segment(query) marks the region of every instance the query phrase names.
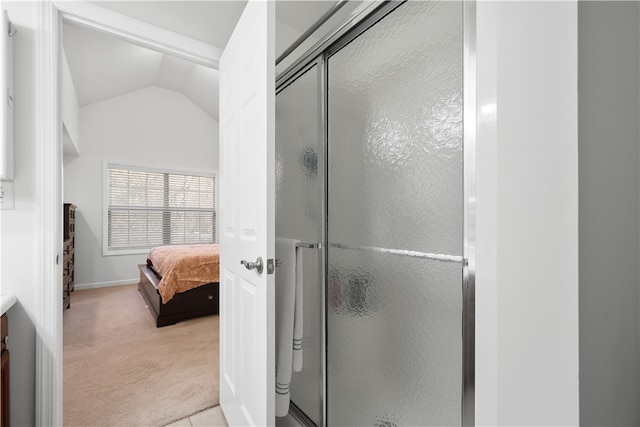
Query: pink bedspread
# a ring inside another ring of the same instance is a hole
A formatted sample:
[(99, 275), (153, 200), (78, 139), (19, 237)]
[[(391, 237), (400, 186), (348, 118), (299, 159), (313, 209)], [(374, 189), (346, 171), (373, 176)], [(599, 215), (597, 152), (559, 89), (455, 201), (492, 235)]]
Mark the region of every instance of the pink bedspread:
[(175, 294), (189, 290), (205, 284), (219, 281), (219, 244), (200, 244), (198, 245), (170, 246), (161, 246), (152, 248), (147, 258), (147, 263), (162, 277), (158, 286), (158, 290), (162, 298), (163, 303), (170, 301)]

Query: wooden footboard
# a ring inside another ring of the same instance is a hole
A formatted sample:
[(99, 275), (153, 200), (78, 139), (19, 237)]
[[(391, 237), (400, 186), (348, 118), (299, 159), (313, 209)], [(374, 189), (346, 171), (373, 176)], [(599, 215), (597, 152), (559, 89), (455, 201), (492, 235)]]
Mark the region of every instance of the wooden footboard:
[(138, 285), (138, 289), (148, 302), (152, 312), (156, 319), (156, 326), (159, 327), (170, 325), (184, 320), (207, 315), (219, 314), (219, 283), (209, 283), (182, 293), (178, 293), (169, 301), (165, 304), (162, 303), (160, 295), (157, 288), (160, 280), (154, 271), (145, 264), (140, 264), (138, 267), (140, 271), (140, 281)]

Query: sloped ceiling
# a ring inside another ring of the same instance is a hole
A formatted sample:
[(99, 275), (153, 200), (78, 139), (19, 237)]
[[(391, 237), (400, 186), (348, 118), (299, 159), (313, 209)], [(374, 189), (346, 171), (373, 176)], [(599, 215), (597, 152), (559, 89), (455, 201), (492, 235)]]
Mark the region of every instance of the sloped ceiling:
[[(71, 24), (65, 23), (63, 27), (63, 43), (80, 107), (153, 85), (181, 92), (213, 118), (218, 120), (218, 71), (126, 42), (112, 36)], [(91, 1), (93, 5), (104, 8), (212, 45), (222, 49), (226, 46), (234, 27), (246, 4), (246, 0), (228, 1)], [(336, 1), (319, 1), (309, 0), (291, 1), (286, 0), (276, 2), (277, 31), (281, 28), (280, 35), (277, 39), (276, 54), (283, 51), (333, 5)]]
[(64, 48), (80, 107), (151, 86), (157, 86), (181, 92), (212, 117), (218, 121), (218, 71), (174, 57), (141, 47), (99, 32), (70, 24), (64, 24), (63, 28)]

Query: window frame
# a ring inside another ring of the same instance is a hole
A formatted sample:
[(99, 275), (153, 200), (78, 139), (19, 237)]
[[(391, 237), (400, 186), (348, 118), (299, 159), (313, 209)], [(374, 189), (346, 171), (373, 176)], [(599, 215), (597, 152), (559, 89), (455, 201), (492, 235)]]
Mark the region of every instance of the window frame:
[(214, 243), (217, 243), (218, 235), (217, 229), (218, 221), (218, 185), (217, 174), (214, 172), (195, 169), (186, 169), (160, 166), (150, 166), (146, 164), (127, 162), (104, 160), (102, 173), (103, 185), (102, 227), (102, 256), (109, 256), (147, 254), (151, 248), (159, 245), (153, 245), (146, 248), (114, 249), (109, 249), (109, 225), (108, 221), (109, 215), (109, 169), (120, 168), (135, 171), (150, 173), (175, 174), (208, 177), (214, 178)]

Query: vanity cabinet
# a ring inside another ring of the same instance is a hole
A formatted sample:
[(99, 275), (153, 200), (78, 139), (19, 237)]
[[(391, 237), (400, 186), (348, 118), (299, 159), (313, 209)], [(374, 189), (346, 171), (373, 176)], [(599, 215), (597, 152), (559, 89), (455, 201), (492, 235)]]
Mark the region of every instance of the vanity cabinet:
[(6, 314), (1, 316), (1, 373), (0, 394), (0, 427), (10, 427), (10, 398), (9, 375), (9, 351), (6, 346), (8, 334), (8, 319)]

